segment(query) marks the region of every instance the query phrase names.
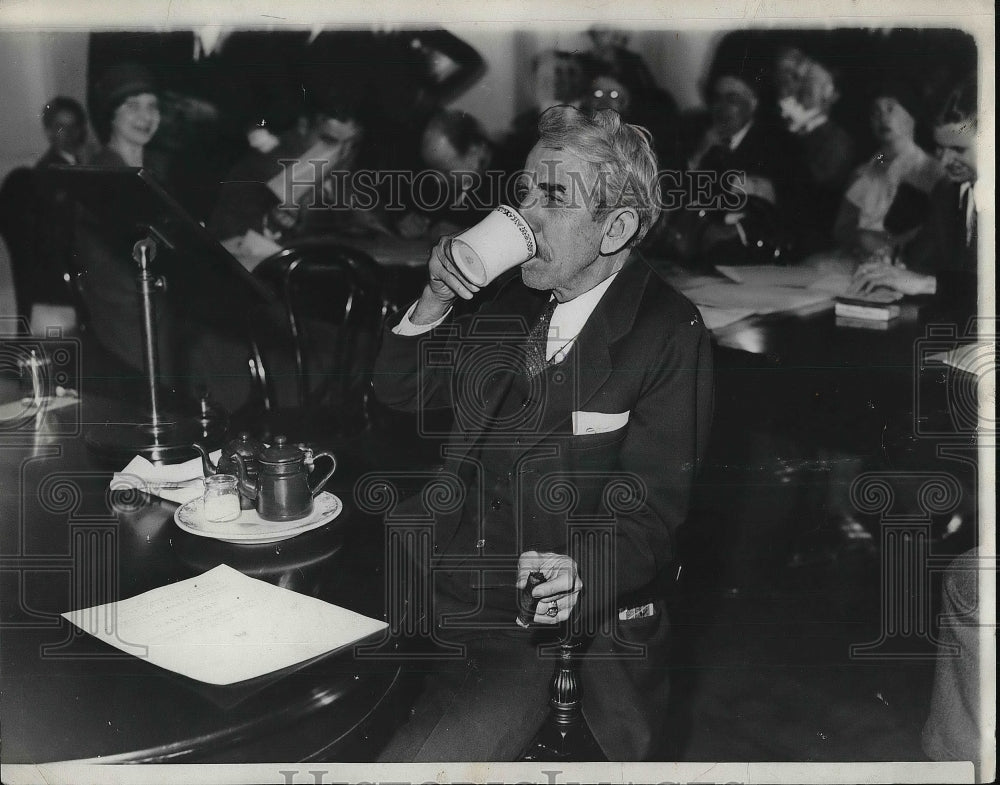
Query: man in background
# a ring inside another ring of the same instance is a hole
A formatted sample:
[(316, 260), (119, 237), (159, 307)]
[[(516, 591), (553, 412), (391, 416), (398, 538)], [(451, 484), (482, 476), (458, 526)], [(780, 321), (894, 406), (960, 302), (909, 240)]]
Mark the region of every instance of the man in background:
[(52, 167), (80, 164), (87, 135), (87, 116), (79, 101), (59, 95), (47, 103), (41, 113), (42, 126), (49, 145), (32, 170), (24, 166), (11, 172), (0, 188), (0, 234), (6, 241), (11, 258), (18, 313), (30, 321), (34, 333), (44, 335), (46, 327), (59, 327), (67, 334), (77, 327), (81, 305), (75, 285), (73, 258), (74, 207), (64, 190), (57, 187), (44, 173)]
[(935, 123), (933, 134), (936, 156), (944, 168), (945, 176), (932, 188), (926, 222), (916, 238), (904, 249), (900, 260), (878, 259), (861, 265), (855, 275), (853, 290), (865, 292), (884, 287), (909, 295), (932, 296), (940, 310), (964, 320), (976, 313), (977, 293), (978, 235), (975, 187), (978, 178), (977, 159), (977, 87), (975, 78), (969, 76), (949, 97)]
[(725, 58), (714, 64), (709, 82), (709, 123), (692, 152), (687, 156), (686, 201), (670, 215), (660, 236), (666, 243), (667, 251), (697, 267), (710, 267), (715, 264), (753, 264), (782, 263), (787, 242), (786, 231), (779, 203), (783, 196), (783, 185), (780, 181), (780, 158), (773, 131), (760, 121), (758, 110), (766, 84), (766, 71), (746, 58), (734, 56)]
[(254, 146), (222, 180), (216, 205), (206, 226), (219, 240), (229, 240), (252, 232), (277, 246), (282, 246), (313, 231), (318, 224), (325, 225), (333, 212), (326, 209), (325, 187), (327, 178), (335, 172), (347, 172), (354, 166), (364, 131), (359, 105), (331, 89), (309, 95), (289, 128), (278, 129), (272, 144)]
[(74, 165), (82, 162), (81, 153), (87, 138), (87, 120), (85, 112), (80, 103), (73, 99), (63, 96), (57, 96), (47, 103), (42, 112), (42, 124), (50, 146), (36, 164), (38, 168), (54, 165)]
[(407, 180), (401, 195), (408, 210), (396, 220), (396, 229), (403, 237), (412, 238), (453, 233), (473, 225), (492, 207), (499, 197), (498, 185), (492, 194), (486, 176), (493, 155), (491, 143), (474, 117), (465, 112), (441, 109), (432, 116), (420, 136), (413, 176)]

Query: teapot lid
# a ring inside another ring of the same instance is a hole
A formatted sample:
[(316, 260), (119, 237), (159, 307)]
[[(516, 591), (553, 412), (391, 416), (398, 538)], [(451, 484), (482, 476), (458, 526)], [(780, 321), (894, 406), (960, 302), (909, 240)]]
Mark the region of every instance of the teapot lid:
[(262, 451), (260, 455), (260, 461), (272, 464), (286, 464), (299, 461), (304, 461), (305, 454), (296, 444), (288, 445), (286, 436), (280, 435), (275, 437), (273, 444)]
[(247, 431), (242, 431), (237, 436), (226, 443), (222, 449), (222, 455), (229, 456), (234, 454), (238, 454), (245, 458), (252, 458), (257, 459), (264, 447), (264, 443), (255, 438)]

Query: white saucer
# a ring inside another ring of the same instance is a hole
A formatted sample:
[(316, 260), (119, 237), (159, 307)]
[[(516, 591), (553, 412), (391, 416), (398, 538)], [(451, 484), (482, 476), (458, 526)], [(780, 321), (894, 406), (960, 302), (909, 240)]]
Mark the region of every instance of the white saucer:
[(183, 504), (175, 511), (174, 519), (179, 528), (191, 534), (237, 544), (263, 544), (282, 541), (319, 527), (335, 519), (342, 512), (343, 504), (338, 497), (328, 492), (321, 492), (314, 500), (313, 510), (308, 516), (287, 521), (275, 522), (262, 519), (255, 510), (243, 510), (238, 518), (225, 522), (207, 521), (204, 517), (202, 497)]

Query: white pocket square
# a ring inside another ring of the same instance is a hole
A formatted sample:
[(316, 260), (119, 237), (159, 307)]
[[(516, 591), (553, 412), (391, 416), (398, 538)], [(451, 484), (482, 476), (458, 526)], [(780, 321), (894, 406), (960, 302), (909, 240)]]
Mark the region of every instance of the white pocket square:
[(621, 413), (611, 413), (580, 411), (574, 411), (572, 417), (573, 435), (589, 435), (610, 432), (620, 429), (628, 423), (630, 412), (626, 411)]

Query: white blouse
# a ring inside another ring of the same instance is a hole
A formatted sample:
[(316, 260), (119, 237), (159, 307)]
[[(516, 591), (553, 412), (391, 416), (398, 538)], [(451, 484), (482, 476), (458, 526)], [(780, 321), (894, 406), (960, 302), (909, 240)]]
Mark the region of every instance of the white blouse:
[(858, 230), (885, 231), (883, 222), (902, 183), (906, 183), (928, 194), (943, 174), (943, 169), (940, 163), (916, 144), (912, 143), (892, 160), (886, 163), (882, 155), (878, 154), (855, 171), (853, 180), (845, 193), (845, 198), (859, 209)]

